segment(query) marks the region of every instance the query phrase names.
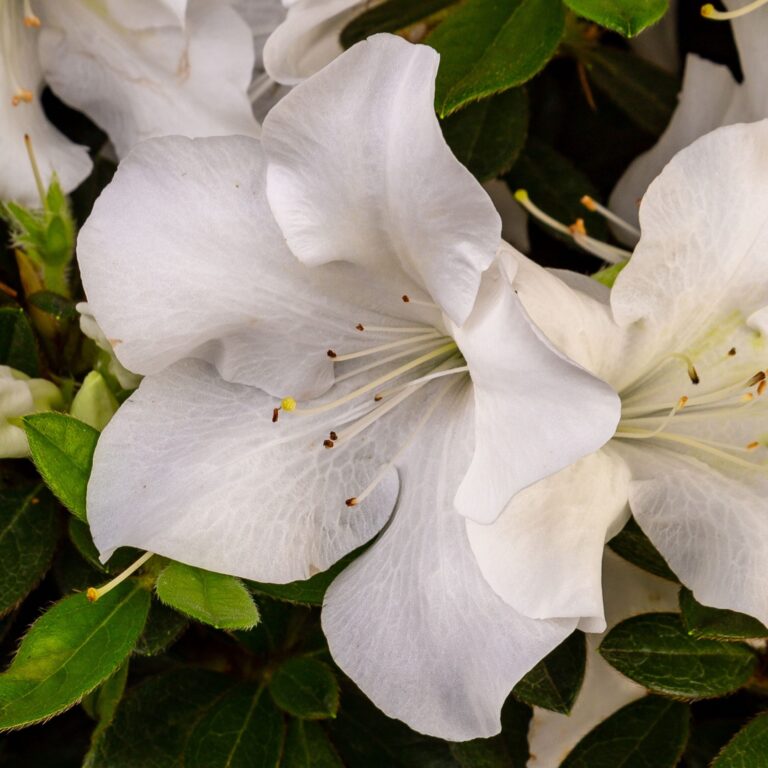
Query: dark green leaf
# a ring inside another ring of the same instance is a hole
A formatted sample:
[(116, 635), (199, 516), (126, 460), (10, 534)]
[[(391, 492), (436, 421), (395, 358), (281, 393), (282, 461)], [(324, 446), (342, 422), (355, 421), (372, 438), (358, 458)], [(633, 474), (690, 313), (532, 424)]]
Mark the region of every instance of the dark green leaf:
[(242, 683), (235, 686), (222, 697), (215, 708), (209, 708), (195, 724), (186, 743), (181, 763), (187, 768), (212, 768), (217, 765), (229, 768), (275, 768), (279, 765), (282, 748), (284, 728), (283, 719), (262, 687), (254, 683)]
[(56, 502), (41, 482), (21, 489), (0, 489), (0, 617), (10, 611), (33, 589), (46, 573), (52, 561), (61, 529)]
[(53, 317), (58, 321), (70, 321), (76, 319), (78, 316), (74, 303), (69, 299), (51, 291), (39, 291), (29, 296), (28, 299), (29, 304)]
[(95, 690), (82, 700), (82, 706), (93, 719), (97, 720), (100, 726), (106, 727), (112, 719), (125, 690), (129, 665), (126, 661), (108, 678)]
[(5, 729), (28, 725), (56, 714), (75, 704), (113, 673), (130, 653), (146, 621), (150, 598), (149, 593), (134, 580), (127, 580), (92, 604), (82, 593), (66, 597), (53, 606), (34, 623), (25, 637), (9, 669), (0, 676), (0, 728)]
[(412, 0), (386, 0), (356, 17), (345, 26), (340, 35), (340, 40), (343, 47), (348, 48), (373, 34), (384, 32), (398, 32), (437, 13), (447, 6), (455, 4), (459, 0), (421, 0), (417, 3)]
[(722, 696), (737, 689), (746, 683), (756, 670), (757, 657), (748, 646), (738, 643), (692, 638), (686, 631), (678, 614), (656, 613), (633, 617), (620, 623), (607, 634), (600, 647), (600, 653), (613, 666), (628, 677), (655, 692), (677, 697), (694, 699)]
[(587, 68), (592, 83), (599, 89), (637, 125), (653, 136), (659, 136), (667, 125), (676, 106), (679, 84), (675, 78), (660, 68), (628, 52), (604, 46), (587, 48), (581, 59)]
[(523, 84), (539, 72), (555, 53), (565, 30), (565, 16), (561, 0), (468, 0), (428, 37), (427, 42), (440, 52), (441, 58), (436, 84), (436, 109), (443, 118), (469, 103)]
[(128, 693), (119, 706), (114, 718), (89, 755), (86, 767), (91, 768), (178, 768), (183, 764), (185, 747), (195, 726), (210, 713), (214, 713), (227, 694), (237, 686), (232, 679), (220, 674), (200, 670), (185, 668), (171, 673), (152, 678)]
[(283, 757), (280, 764), (282, 768), (344, 768), (343, 764), (321, 725), (311, 721), (292, 719), (288, 726)]
[(679, 596), (680, 608), (684, 625), (688, 632), (695, 637), (720, 639), (721, 640), (741, 640), (768, 637), (768, 629), (758, 620), (748, 615), (729, 610), (713, 608), (698, 603), (689, 589), (681, 588)]
[(677, 765), (687, 742), (689, 726), (689, 710), (686, 704), (653, 696), (647, 696), (622, 708), (601, 723), (580, 741), (561, 764), (560, 768), (660, 768), (673, 768)]
[(712, 763), (710, 768), (768, 768), (768, 712), (755, 718), (731, 740)]
[(39, 365), (38, 356), (34, 333), (30, 324), (22, 309), (16, 306), (1, 306), (0, 311), (0, 364), (7, 365), (32, 377), (37, 377), (39, 373)]
[[(589, 179), (564, 156), (535, 138), (531, 138), (511, 171), (506, 177), (507, 182), (513, 190), (520, 188), (526, 189), (532, 202), (551, 216), (568, 225), (579, 219), (583, 219), (588, 233), (599, 240), (606, 240), (608, 236), (607, 225), (602, 218), (588, 211), (579, 201), (586, 194), (598, 199), (599, 194)], [(577, 249), (572, 239), (547, 228), (550, 233)]]
[(528, 122), (528, 102), (525, 89), (516, 88), (473, 104), (446, 118), (442, 126), (445, 139), (458, 159), (481, 181), (491, 179), (508, 171), (516, 160), (525, 142)]
[(625, 527), (607, 544), (611, 549), (624, 559), (653, 574), (667, 580), (677, 582), (677, 578), (658, 551), (639, 527), (634, 518), (630, 518)]
[(35, 465), (48, 486), (64, 505), (80, 520), (86, 521), (86, 492), (94, 451), (99, 433), (91, 427), (67, 415), (50, 412), (24, 417), (24, 425)]
[(270, 680), (270, 691), (277, 705), (286, 712), (296, 717), (312, 720), (336, 717), (339, 703), (339, 688), (335, 675), (326, 664), (308, 657), (293, 657), (279, 666)]
[(525, 703), (565, 714), (570, 713), (583, 681), (586, 664), (586, 643), (584, 634), (576, 630), (559, 646), (533, 668), (514, 688), (514, 695)]
[(189, 624), (188, 620), (182, 615), (155, 600), (152, 603), (144, 630), (138, 640), (133, 653), (144, 656), (154, 656), (162, 653), (175, 643), (187, 628)]
[(517, 701), (510, 695), (502, 710), (502, 733), (495, 737), (451, 744), (451, 752), (462, 768), (525, 768), (529, 758), (529, 753), (527, 736), (532, 713), (530, 707)]
[(633, 37), (650, 25), (660, 20), (668, 10), (669, 0), (563, 0), (575, 13), (627, 37)]
[(169, 606), (197, 620), (220, 629), (250, 629), (259, 622), (258, 610), (248, 591), (240, 580), (234, 577), (215, 573), (180, 563), (172, 562), (162, 570), (155, 584), (156, 593), (160, 600)]

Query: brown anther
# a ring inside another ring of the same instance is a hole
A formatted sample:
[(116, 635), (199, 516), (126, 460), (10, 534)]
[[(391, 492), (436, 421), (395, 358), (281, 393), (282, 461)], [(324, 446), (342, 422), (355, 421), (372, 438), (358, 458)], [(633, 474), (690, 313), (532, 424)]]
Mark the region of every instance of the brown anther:
[(355, 326), (356, 330), (361, 331), (361, 332), (365, 330), (365, 327), (360, 323), (359, 323)]
[(766, 375), (764, 371), (758, 371), (747, 383), (746, 387), (751, 387), (758, 384), (766, 379)]
[(746, 446), (747, 451), (748, 450), (754, 450), (761, 446), (759, 441), (754, 441), (750, 443)]
[(580, 200), (581, 204), (589, 210), (593, 212), (596, 211), (596, 205), (594, 200), (588, 195), (584, 195)]
[(733, 347), (727, 352), (728, 356), (735, 356), (737, 353), (737, 351), (735, 347)]
[(323, 441), (323, 446), (326, 448), (333, 448), (334, 444), (333, 440), (329, 439), (327, 439)]
[(24, 17), (24, 23), (26, 27), (33, 28), (39, 28), (41, 25), (41, 21), (35, 14), (31, 14)]
[(334, 441), (338, 440), (338, 436), (336, 432), (335, 431), (331, 431), (329, 434), (330, 439)]
[(700, 379), (698, 373), (694, 366), (691, 363), (688, 368), (688, 374), (690, 379), (693, 384), (700, 384)]
[(327, 356), (330, 358), (335, 358), (337, 357), (337, 353), (331, 349), (327, 350)]
[(374, 401), (377, 402), (381, 401), (383, 399), (383, 395), (379, 394), (376, 394), (374, 397)]
[(408, 303), (410, 302), (410, 298), (407, 294), (403, 294), (401, 298), (404, 303)]
[(278, 407), (277, 407), (273, 409), (272, 419), (272, 423), (276, 423), (278, 421), (280, 408)]
[(569, 231), (573, 234), (586, 235), (587, 233), (583, 218), (578, 218), (575, 222), (568, 227)]
[(356, 497), (351, 497), (345, 500), (345, 502), (346, 506), (351, 507), (355, 506), (359, 503)]

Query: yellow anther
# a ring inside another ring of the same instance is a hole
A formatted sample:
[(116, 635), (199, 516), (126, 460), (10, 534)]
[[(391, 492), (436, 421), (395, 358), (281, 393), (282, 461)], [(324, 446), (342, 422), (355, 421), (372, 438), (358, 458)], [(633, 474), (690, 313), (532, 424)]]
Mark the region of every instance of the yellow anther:
[(687, 404), (689, 397), (684, 395), (685, 396), (681, 396), (678, 402), (677, 409), (680, 410)]
[(593, 212), (597, 210), (597, 206), (595, 202), (592, 197), (588, 195), (584, 195), (580, 200), (581, 204), (589, 210)]
[(12, 104), (14, 107), (18, 106), (22, 103), (29, 103), (33, 101), (34, 95), (30, 90), (20, 88), (16, 91), (11, 100)]
[(583, 218), (577, 218), (575, 222), (568, 227), (569, 231), (573, 234), (586, 235), (587, 231), (584, 222)]
[(754, 399), (754, 395), (750, 392), (743, 394), (741, 398), (740, 398), (742, 402), (748, 403)]
[(529, 196), (527, 190), (520, 188), (515, 191), (514, 196), (517, 201), (523, 203), (529, 201)]
[(93, 587), (89, 587), (86, 592), (86, 595), (89, 602), (95, 602), (98, 598), (98, 590)]
[(759, 441), (753, 441), (746, 446), (746, 449), (750, 451), (754, 450), (761, 446)]
[(287, 397), (282, 399), (281, 404), (281, 409), (287, 412), (290, 412), (295, 410), (297, 406), (296, 400), (291, 397)]
[(33, 28), (38, 28), (42, 25), (39, 18), (34, 13), (24, 16), (24, 23), (26, 27)]

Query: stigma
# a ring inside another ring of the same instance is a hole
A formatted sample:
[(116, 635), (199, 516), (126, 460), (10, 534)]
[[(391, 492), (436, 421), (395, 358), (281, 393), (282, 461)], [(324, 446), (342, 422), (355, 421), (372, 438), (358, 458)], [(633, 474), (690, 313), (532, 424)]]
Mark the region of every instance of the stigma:
[(754, 0), (743, 7), (730, 11), (719, 11), (710, 3), (706, 4), (701, 7), (701, 15), (705, 18), (712, 20), (723, 21), (739, 18), (757, 10), (768, 2), (768, 0)]

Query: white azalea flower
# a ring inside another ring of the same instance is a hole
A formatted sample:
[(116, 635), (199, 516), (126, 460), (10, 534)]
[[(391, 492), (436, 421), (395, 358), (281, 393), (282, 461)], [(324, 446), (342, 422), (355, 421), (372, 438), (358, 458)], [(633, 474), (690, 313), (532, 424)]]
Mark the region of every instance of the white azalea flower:
[[(604, 660), (597, 650), (605, 635), (588, 634), (587, 639), (587, 661), (584, 679), (573, 709), (566, 715), (535, 707), (529, 729), (530, 768), (557, 768), (576, 744), (595, 727), (622, 707), (646, 695), (646, 689), (620, 673)], [(603, 561), (603, 578), (605, 585), (606, 617), (609, 629), (627, 618), (645, 613), (677, 611), (679, 586), (643, 571), (606, 549)]]
[[(731, 21), (744, 77), (742, 84), (737, 83), (727, 66), (716, 64), (693, 54), (687, 55), (682, 88), (678, 105), (666, 130), (652, 149), (635, 159), (621, 178), (610, 198), (610, 208), (627, 221), (636, 224), (638, 220), (638, 203), (651, 182), (674, 155), (699, 137), (719, 127), (742, 122), (750, 122), (768, 117), (768, 91), (765, 87), (764, 77), (768, 64), (768, 47), (764, 44), (768, 33), (768, 6)], [(726, 7), (732, 10), (745, 6), (744, 0), (723, 0)], [(623, 241), (632, 242), (625, 233), (616, 228), (615, 233)]]
[[(572, 287), (530, 263), (521, 265), (516, 282), (523, 305), (557, 347), (613, 386), (622, 399), (622, 417), (615, 437), (604, 449), (521, 493), (493, 526), (471, 526), (470, 538), (486, 578), (506, 601), (528, 615), (593, 617), (581, 625), (594, 631), (604, 628), (600, 567), (604, 542), (625, 523), (628, 509), (680, 578), (703, 604), (743, 612), (768, 621), (768, 592), (765, 588), (765, 563), (768, 556), (768, 491), (766, 370), (768, 358), (764, 333), (768, 325), (768, 183), (768, 122), (720, 128), (678, 154), (646, 192), (640, 210), (641, 240), (611, 291), (578, 274), (567, 278)], [(511, 546), (530, 555), (509, 561)]]
[(49, 123), (42, 109), (40, 97), (43, 86), (43, 78), (37, 52), (40, 21), (27, 3), (20, 0), (0, 0), (0, 123), (3, 133), (0, 149), (0, 200), (12, 199), (25, 204), (39, 203), (33, 172), (24, 147), (24, 134), (31, 136), (41, 173), (48, 183), (55, 170), (63, 187), (67, 192), (77, 186), (90, 172), (91, 164), (86, 148), (72, 144)]
[(25, 432), (18, 421), (21, 417), (38, 412), (61, 408), (63, 404), (61, 393), (53, 383), (45, 379), (31, 378), (22, 372), (4, 365), (0, 365), (0, 458), (21, 458), (29, 455), (29, 447)]
[(327, 596), (323, 622), (334, 657), (383, 710), (419, 730), (458, 740), (497, 732), (501, 705), (514, 683), (573, 629), (576, 620), (540, 622), (519, 615), (487, 587), (469, 550), (462, 513), (492, 521), (516, 491), (599, 447), (615, 431), (619, 404), (612, 391), (553, 351), (530, 326), (507, 277), (514, 264), (495, 264), (501, 224), (485, 192), (448, 150), (433, 111), (436, 52), (384, 34), (358, 45), (284, 98), (265, 120), (262, 143), (244, 136), (190, 141), (176, 137), (142, 143), (126, 158), (80, 234), (78, 253), (89, 305), (124, 364), (146, 378), (105, 429), (96, 451), (88, 498), (90, 526), (102, 555), (129, 544), (209, 569), (273, 583), (310, 577), (385, 529), (378, 541), (334, 582)]

